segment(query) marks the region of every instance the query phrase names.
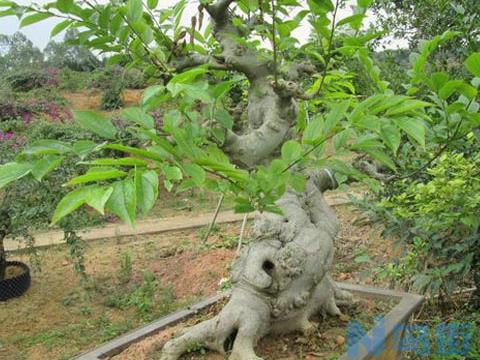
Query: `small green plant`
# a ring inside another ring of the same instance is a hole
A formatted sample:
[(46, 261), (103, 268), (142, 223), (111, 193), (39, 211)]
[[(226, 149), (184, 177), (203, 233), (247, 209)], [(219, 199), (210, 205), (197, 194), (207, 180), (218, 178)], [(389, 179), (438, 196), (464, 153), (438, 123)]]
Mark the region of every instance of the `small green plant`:
[(218, 285), (219, 291), (224, 292), (224, 291), (228, 291), (232, 289), (232, 285), (231, 278), (229, 277), (227, 278), (223, 278), (219, 281)]
[(126, 252), (122, 252), (120, 256), (120, 268), (117, 273), (117, 278), (120, 283), (120, 284), (124, 284), (128, 283), (131, 278), (132, 274), (132, 262), (130, 253)]
[[(205, 237), (208, 231), (208, 226), (206, 226), (198, 229), (196, 232), (197, 237), (199, 240), (203, 240)], [(220, 226), (218, 224), (214, 224), (210, 231), (210, 233), (209, 235), (217, 234), (220, 230)]]
[(172, 287), (162, 287), (151, 272), (143, 271), (142, 274), (143, 280), (140, 285), (128, 291), (123, 288), (110, 291), (110, 295), (106, 297), (105, 304), (107, 306), (122, 309), (133, 308), (141, 319), (145, 321), (149, 321), (161, 315), (171, 312), (174, 306), (174, 297)]
[(187, 353), (191, 353), (196, 352), (202, 355), (205, 355), (207, 352), (207, 348), (205, 344), (200, 342), (194, 342), (190, 344), (189, 344), (187, 348)]

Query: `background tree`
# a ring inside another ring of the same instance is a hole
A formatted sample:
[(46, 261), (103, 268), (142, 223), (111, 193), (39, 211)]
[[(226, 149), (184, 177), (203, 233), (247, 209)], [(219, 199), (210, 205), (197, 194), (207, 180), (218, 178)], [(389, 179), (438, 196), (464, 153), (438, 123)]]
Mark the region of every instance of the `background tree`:
[(10, 36), (6, 35), (0, 35), (0, 66), (2, 66), (1, 70), (3, 74), (7, 71), (14, 69), (25, 69), (33, 67), (37, 67), (43, 63), (43, 54), (38, 48), (34, 47), (32, 42), (23, 34), (19, 32), (17, 32)]
[(52, 66), (64, 68), (68, 68), (75, 71), (91, 71), (102, 65), (100, 61), (87, 47), (72, 44), (72, 40), (77, 39), (79, 31), (73, 27), (66, 30), (64, 38), (61, 42), (50, 41), (45, 48), (44, 52), (46, 63)]
[(427, 40), (443, 33), (446, 29), (459, 32), (459, 36), (454, 43), (444, 44), (444, 48), (436, 56), (443, 61), (456, 61), (479, 49), (480, 41), (480, 3), (475, 0), (458, 0), (454, 1), (440, 0), (411, 0), (399, 1), (375, 0), (372, 6), (376, 18), (381, 27), (396, 38), (409, 39), (410, 49), (416, 48), (421, 40)]

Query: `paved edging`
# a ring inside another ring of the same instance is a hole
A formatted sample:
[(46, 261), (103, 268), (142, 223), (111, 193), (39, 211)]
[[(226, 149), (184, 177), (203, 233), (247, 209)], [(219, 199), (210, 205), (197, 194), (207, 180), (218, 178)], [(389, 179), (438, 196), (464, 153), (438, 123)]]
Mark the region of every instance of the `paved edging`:
[[(98, 227), (80, 231), (77, 234), (85, 240), (94, 240), (112, 238), (123, 236), (129, 236), (151, 234), (190, 229), (208, 225), (211, 221), (213, 217), (213, 213), (207, 213), (198, 215), (186, 216), (179, 216), (164, 218), (154, 218), (137, 221), (136, 229), (132, 229), (129, 225), (123, 224), (109, 224), (103, 227)], [(63, 235), (63, 231), (58, 230), (49, 232), (35, 234), (35, 247), (42, 247), (61, 244), (64, 243)], [(233, 211), (226, 211), (218, 214), (217, 221), (218, 224), (231, 223), (243, 220), (243, 215), (233, 213)], [(6, 238), (5, 243), (5, 250), (10, 251), (22, 249), (26, 247), (25, 243)]]
[[(161, 233), (166, 232), (184, 230), (206, 226), (213, 220), (214, 212), (195, 215), (186, 215), (164, 218), (151, 218), (138, 221), (135, 230), (125, 224), (109, 224), (102, 227), (97, 227), (79, 231), (77, 234), (85, 240), (94, 240), (112, 238), (123, 236), (130, 236)], [(57, 230), (55, 231), (45, 232), (33, 234), (35, 241), (35, 247), (42, 247), (64, 244), (63, 231)], [(243, 220), (243, 214), (236, 214), (232, 211), (219, 212), (216, 223), (221, 224), (237, 222)], [(13, 251), (23, 249), (27, 247), (25, 243), (8, 238), (4, 240), (5, 251)], [(342, 197), (327, 197), (326, 198), (330, 206), (335, 206), (347, 204), (350, 202)], [(251, 213), (248, 218), (253, 218), (255, 214)]]

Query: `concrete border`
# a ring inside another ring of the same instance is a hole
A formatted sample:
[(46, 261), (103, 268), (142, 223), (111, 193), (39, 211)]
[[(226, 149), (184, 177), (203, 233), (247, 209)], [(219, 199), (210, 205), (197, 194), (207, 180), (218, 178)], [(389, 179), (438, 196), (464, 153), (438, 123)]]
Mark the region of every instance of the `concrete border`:
[[(338, 360), (389, 360), (400, 359), (400, 353), (395, 345), (398, 343), (398, 336), (403, 337), (403, 330), (413, 312), (425, 301), (423, 296), (389, 290), (373, 288), (355, 284), (337, 283), (341, 288), (363, 298), (384, 299), (398, 299), (399, 303), (389, 312), (385, 315), (383, 324), (376, 323), (372, 329), (360, 340), (359, 344), (369, 344), (368, 349), (363, 346), (359, 346), (359, 352), (354, 356), (343, 354)], [(214, 296), (191, 307), (166, 316), (99, 346), (91, 351), (80, 355), (71, 360), (99, 360), (116, 355), (132, 344), (137, 342), (185, 319), (214, 304), (228, 295), (227, 293)], [(379, 329), (383, 335), (379, 337)]]
[[(179, 216), (162, 218), (151, 218), (138, 221), (135, 230), (126, 224), (108, 224), (102, 227), (89, 228), (78, 232), (78, 235), (84, 240), (90, 241), (120, 237), (162, 233), (166, 232), (187, 230), (208, 225), (212, 221), (213, 213), (205, 213), (192, 216), (183, 215)], [(50, 231), (52, 232), (38, 233), (33, 235), (35, 239), (35, 248), (38, 248), (64, 244), (64, 236), (63, 231)], [(224, 224), (242, 221), (244, 215), (240, 214), (235, 214), (232, 210), (219, 213), (216, 224)], [(7, 238), (4, 243), (6, 251), (12, 251), (21, 250), (27, 248), (26, 243)]]
[[(136, 230), (125, 224), (106, 224), (105, 226), (89, 228), (79, 231), (78, 234), (83, 240), (96, 240), (113, 238), (123, 236), (131, 236), (153, 234), (175, 231), (187, 230), (209, 225), (213, 219), (214, 213), (186, 214), (172, 217), (160, 218), (149, 218), (137, 221)], [(38, 248), (64, 244), (64, 232), (56, 229), (55, 231), (43, 232), (32, 234), (35, 240), (34, 247)], [(243, 221), (243, 214), (235, 214), (232, 210), (219, 212), (216, 222), (218, 224), (223, 224)], [(4, 241), (5, 250), (9, 252), (26, 249), (28, 245), (21, 241), (16, 241), (7, 237)], [(328, 202), (332, 207), (350, 204), (350, 201), (341, 196), (325, 196)], [(256, 213), (250, 213), (248, 218), (252, 220)]]

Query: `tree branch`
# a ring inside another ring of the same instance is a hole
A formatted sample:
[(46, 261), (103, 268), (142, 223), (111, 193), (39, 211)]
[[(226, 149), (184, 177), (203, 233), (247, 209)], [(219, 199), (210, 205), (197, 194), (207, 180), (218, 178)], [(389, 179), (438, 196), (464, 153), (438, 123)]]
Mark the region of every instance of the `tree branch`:
[(192, 53), (194, 54), (189, 54), (185, 56), (178, 58), (171, 62), (171, 65), (175, 68), (178, 73), (186, 69), (200, 65), (208, 65), (209, 68), (213, 70), (229, 70), (227, 66), (222, 62), (220, 58), (209, 55), (203, 55), (196, 53)]

